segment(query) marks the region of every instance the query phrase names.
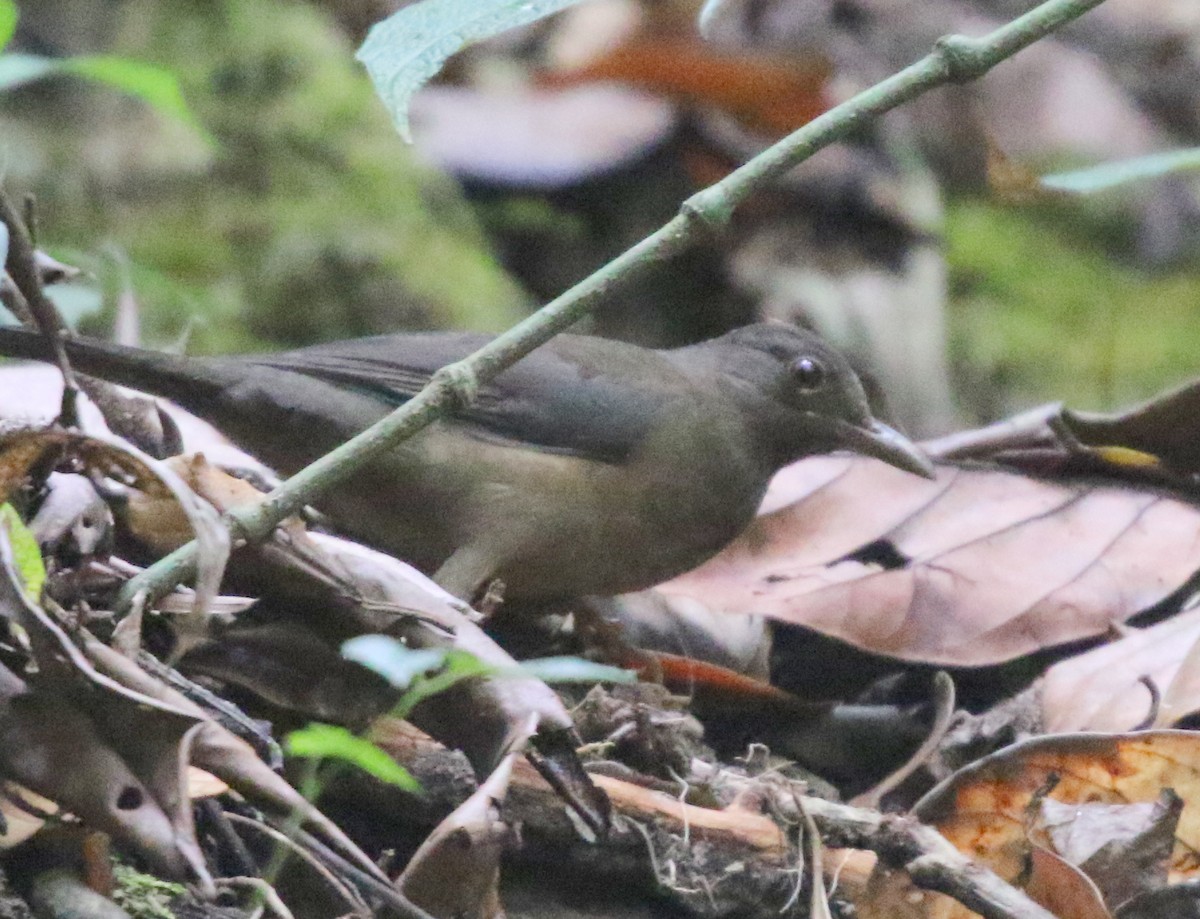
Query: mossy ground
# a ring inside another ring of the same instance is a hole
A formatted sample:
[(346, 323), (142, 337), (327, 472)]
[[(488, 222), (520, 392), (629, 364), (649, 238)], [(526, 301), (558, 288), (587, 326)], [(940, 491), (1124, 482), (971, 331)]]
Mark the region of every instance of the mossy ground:
[(115, 902), (130, 914), (131, 919), (176, 919), (171, 906), (172, 901), (184, 894), (186, 890), (182, 885), (165, 881), (138, 871), (126, 864), (118, 862), (113, 865), (116, 885), (113, 895)]
[(1081, 409), (1107, 409), (1126, 405), (1200, 375), (1200, 258), (1194, 257), (1153, 273), (1134, 267), (1118, 252), (1120, 232), (1067, 207), (1027, 210), (976, 199), (953, 201), (947, 212), (946, 251), (951, 273), (950, 320), (952, 354), (960, 382), (959, 396), (968, 412), (984, 419), (1043, 402), (1060, 400)]

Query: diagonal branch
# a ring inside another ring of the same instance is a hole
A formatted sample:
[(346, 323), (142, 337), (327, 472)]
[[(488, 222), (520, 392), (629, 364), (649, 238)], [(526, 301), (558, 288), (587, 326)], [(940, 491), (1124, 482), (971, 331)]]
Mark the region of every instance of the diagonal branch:
[[(281, 520), (361, 469), (371, 460), (472, 399), (479, 386), (581, 319), (606, 298), (635, 281), (660, 262), (678, 255), (703, 235), (722, 232), (739, 204), (815, 153), (854, 132), (865, 123), (939, 86), (973, 80), (1004, 60), (1100, 4), (1104, 0), (1050, 0), (980, 39), (944, 36), (924, 58), (816, 118), (712, 186), (684, 201), (676, 218), (517, 325), (461, 361), (441, 369), (421, 392), (393, 413), (291, 477), (256, 504), (231, 511), (227, 520), (236, 538), (250, 541), (263, 540)], [(170, 554), (127, 583), (119, 600), (124, 608), (140, 591), (155, 599), (194, 574), (197, 545), (193, 542)]]

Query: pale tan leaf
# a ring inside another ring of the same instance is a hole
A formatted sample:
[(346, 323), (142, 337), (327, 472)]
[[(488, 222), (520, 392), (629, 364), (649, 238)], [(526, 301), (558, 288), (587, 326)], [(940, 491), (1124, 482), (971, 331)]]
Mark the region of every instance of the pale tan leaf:
[(738, 540), (705, 565), (655, 589), (664, 595), (724, 613), (755, 614), (811, 628), (872, 652), (927, 663), (976, 666), (1004, 661), (1046, 647), (1099, 635), (1171, 594), (1200, 567), (1200, 509), (1160, 493), (1092, 483), (1054, 483), (992, 468), (939, 467), (937, 481), (925, 481), (865, 458), (820, 457), (804, 460), (781, 473), (764, 502), (765, 511)]
[(1098, 888), (1082, 871), (1060, 856), (1041, 846), (1034, 845), (1031, 854), (1031, 871), (1026, 890), (1030, 897), (1053, 913), (1059, 919), (1112, 919)]
[(15, 847), (38, 832), (47, 821), (32, 811), (36, 810), (51, 816), (59, 811), (56, 804), (28, 789), (11, 782), (0, 782), (0, 851)]
[(1184, 613), (1148, 628), (1134, 631), (1119, 640), (1059, 662), (1047, 671), (1040, 689), (1044, 727), (1051, 732), (1084, 731), (1127, 731), (1143, 723), (1153, 712), (1154, 701), (1145, 680), (1149, 680), (1162, 694), (1157, 725), (1164, 727), (1200, 709), (1200, 678), (1198, 674), (1195, 647), (1200, 638), (1200, 609)]

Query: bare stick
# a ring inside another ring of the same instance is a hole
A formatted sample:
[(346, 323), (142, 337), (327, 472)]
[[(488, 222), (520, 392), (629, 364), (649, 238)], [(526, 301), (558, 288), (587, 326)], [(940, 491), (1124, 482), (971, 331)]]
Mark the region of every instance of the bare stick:
[[(876, 852), (882, 862), (890, 867), (904, 871), (918, 887), (946, 894), (987, 919), (1054, 919), (1053, 915), (987, 868), (964, 855), (936, 830), (909, 816), (880, 813), (811, 797), (803, 797), (803, 810), (816, 824), (828, 847), (867, 849)], [(781, 795), (776, 803), (783, 815), (797, 819), (802, 818), (796, 803)]]
[[(5, 268), (23, 299), (39, 330), (49, 343), (64, 381), (64, 388), (59, 420), (64, 426), (73, 427), (78, 425), (77, 403), (79, 390), (66, 354), (64, 338), (69, 334), (54, 304), (45, 294), (33, 245), (26, 225), (5, 193), (0, 188), (0, 219), (8, 228), (9, 244)], [(27, 202), (27, 210), (33, 209)]]

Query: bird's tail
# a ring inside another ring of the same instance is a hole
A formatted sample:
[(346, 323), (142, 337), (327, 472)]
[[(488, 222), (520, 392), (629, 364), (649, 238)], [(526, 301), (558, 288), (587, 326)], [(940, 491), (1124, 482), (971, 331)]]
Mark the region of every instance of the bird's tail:
[[(82, 373), (167, 398), (194, 412), (201, 413), (219, 399), (221, 391), (243, 378), (236, 363), (228, 360), (190, 357), (162, 353), (85, 338), (70, 338), (65, 341), (67, 355), (72, 367)], [(40, 333), (20, 327), (0, 326), (0, 355), (50, 362), (55, 360), (50, 345)]]

